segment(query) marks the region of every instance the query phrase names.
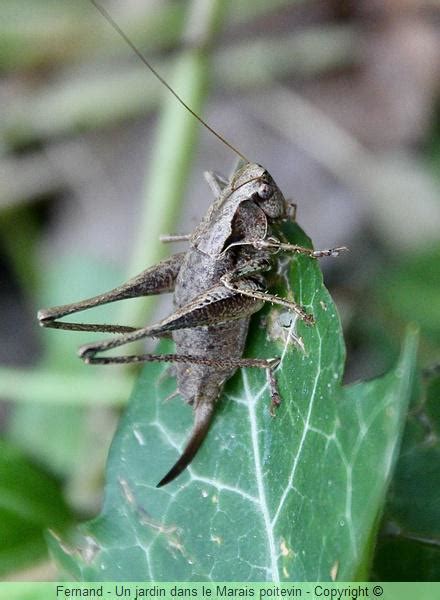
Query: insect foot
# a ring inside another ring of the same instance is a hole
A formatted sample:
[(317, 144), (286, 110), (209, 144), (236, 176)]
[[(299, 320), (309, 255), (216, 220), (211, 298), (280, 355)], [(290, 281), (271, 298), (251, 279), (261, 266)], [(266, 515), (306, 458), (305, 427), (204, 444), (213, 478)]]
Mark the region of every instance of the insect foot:
[(343, 246), (339, 247), (337, 247), (332, 249), (324, 250), (313, 251), (311, 255), (313, 258), (317, 258), (326, 256), (333, 257), (338, 257), (342, 252), (346, 252), (350, 250), (347, 247)]
[(281, 398), (279, 393), (277, 384), (274, 372), (281, 362), (281, 358), (277, 357), (275, 358), (267, 360), (268, 367), (267, 370), (267, 374), (268, 382), (271, 394), (271, 403), (269, 409), (271, 416), (275, 416), (276, 409), (280, 406), (281, 402)]
[(304, 316), (301, 317), (305, 324), (309, 326), (313, 326), (315, 324), (315, 320), (314, 316), (310, 314), (304, 313)]

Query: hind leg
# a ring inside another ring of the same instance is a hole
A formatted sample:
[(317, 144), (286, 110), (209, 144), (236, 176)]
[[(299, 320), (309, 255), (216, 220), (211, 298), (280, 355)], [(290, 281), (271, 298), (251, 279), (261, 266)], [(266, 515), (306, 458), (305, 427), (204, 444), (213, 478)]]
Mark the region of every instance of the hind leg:
[(37, 315), (40, 325), (44, 327), (68, 330), (119, 333), (127, 333), (137, 330), (131, 326), (84, 323), (75, 323), (59, 321), (63, 317), (95, 307), (125, 299), (172, 292), (174, 288), (175, 281), (184, 257), (184, 253), (178, 253), (147, 269), (137, 276), (120, 286), (110, 291), (79, 302), (40, 310)]

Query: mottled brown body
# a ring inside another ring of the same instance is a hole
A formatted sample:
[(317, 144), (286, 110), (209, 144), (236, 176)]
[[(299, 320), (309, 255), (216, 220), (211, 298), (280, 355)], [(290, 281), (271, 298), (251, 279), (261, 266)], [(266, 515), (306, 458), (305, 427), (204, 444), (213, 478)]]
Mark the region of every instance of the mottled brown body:
[[(186, 355), (207, 356), (220, 362), (225, 358), (238, 359), (242, 357), (249, 323), (249, 316), (218, 324), (173, 331), (172, 335), (177, 353)], [(216, 286), (221, 276), (233, 269), (235, 261), (232, 251), (217, 261), (195, 249), (187, 253), (176, 280), (174, 296), (174, 304), (176, 308), (181, 308), (201, 294)], [(224, 382), (232, 376), (237, 368), (202, 365), (191, 365), (177, 364), (176, 373), (179, 392), (188, 403), (197, 405), (209, 398), (218, 396)], [(260, 308), (261, 303), (249, 298), (249, 314), (253, 307), (254, 312)], [(232, 296), (227, 305), (228, 314), (232, 307)], [(218, 306), (218, 311), (222, 310), (222, 306)]]
[[(231, 183), (222, 190), (213, 188), (221, 193), (191, 237), (191, 246), (184, 258), (175, 282), (174, 303), (176, 309), (181, 309), (199, 298), (206, 298), (205, 311), (212, 324), (173, 331), (172, 337), (176, 345), (176, 354), (209, 357), (211, 364), (177, 364), (175, 369), (179, 394), (195, 409), (195, 421), (194, 428), (182, 457), (160, 483), (171, 481), (190, 461), (198, 449), (208, 430), (216, 404), (225, 383), (236, 371), (243, 354), (251, 315), (262, 307), (263, 301), (232, 292), (221, 283), (223, 277), (234, 272), (243, 264), (252, 259), (262, 266), (266, 264), (266, 253), (259, 252), (258, 256), (248, 248), (239, 244), (228, 247), (234, 234), (235, 243), (244, 238), (245, 230), (254, 231), (257, 227), (257, 222), (250, 222), (255, 216), (253, 209), (248, 206), (241, 210), (238, 237), (233, 222), (242, 204), (249, 200), (249, 184), (254, 188), (264, 170), (256, 165), (246, 165), (244, 177), (240, 178), (240, 170), (234, 174)], [(263, 215), (264, 226), (258, 233), (265, 235), (267, 228), (266, 219)], [(236, 364), (224, 365), (225, 357)], [(253, 281), (256, 287), (263, 289), (257, 282)]]

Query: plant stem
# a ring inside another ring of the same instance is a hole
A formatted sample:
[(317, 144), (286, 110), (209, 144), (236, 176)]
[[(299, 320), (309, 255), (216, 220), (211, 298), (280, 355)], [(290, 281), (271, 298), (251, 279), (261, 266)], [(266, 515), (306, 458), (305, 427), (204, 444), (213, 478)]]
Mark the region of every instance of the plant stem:
[(74, 405), (78, 406), (87, 405), (97, 406), (99, 404), (107, 406), (117, 406), (125, 404), (132, 387), (132, 379), (120, 372), (114, 375), (97, 376), (91, 375), (80, 375), (76, 373), (56, 373), (51, 369), (38, 368), (34, 369), (23, 369), (0, 366), (0, 397), (17, 403), (32, 404)]

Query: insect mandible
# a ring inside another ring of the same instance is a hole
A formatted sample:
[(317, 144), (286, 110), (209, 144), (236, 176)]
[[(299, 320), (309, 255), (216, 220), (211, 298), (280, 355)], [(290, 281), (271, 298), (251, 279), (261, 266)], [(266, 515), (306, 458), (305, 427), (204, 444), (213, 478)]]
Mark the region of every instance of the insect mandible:
[[(266, 370), (271, 394), (271, 411), (281, 403), (276, 385), (275, 371), (280, 359), (246, 359), (243, 355), (251, 315), (261, 309), (265, 302), (281, 305), (310, 325), (314, 318), (295, 302), (268, 293), (267, 275), (276, 264), (278, 252), (303, 253), (313, 258), (338, 255), (345, 247), (316, 251), (287, 243), (276, 229), (283, 220), (295, 220), (295, 205), (286, 200), (270, 174), (260, 165), (250, 162), (190, 108), (162, 78), (102, 7), (90, 0), (132, 48), (142, 61), (188, 111), (240, 157), (240, 162), (229, 181), (211, 171), (204, 174), (216, 199), (192, 234), (177, 236), (165, 236), (162, 241), (187, 240), (190, 248), (174, 255), (149, 268), (115, 289), (80, 302), (39, 310), (38, 319), (41, 326), (69, 330), (114, 333), (116, 337), (82, 346), (78, 354), (85, 363), (105, 365), (150, 362), (174, 362), (179, 393), (194, 409), (194, 425), (183, 454), (156, 486), (163, 486), (177, 477), (190, 463), (205, 438), (225, 382), (242, 366)], [(173, 292), (174, 308), (172, 314), (152, 325), (140, 328), (117, 325), (74, 323), (58, 320), (71, 314), (118, 300)], [(175, 353), (163, 355), (152, 354), (103, 356), (106, 351), (149, 337), (170, 336), (176, 345)]]

